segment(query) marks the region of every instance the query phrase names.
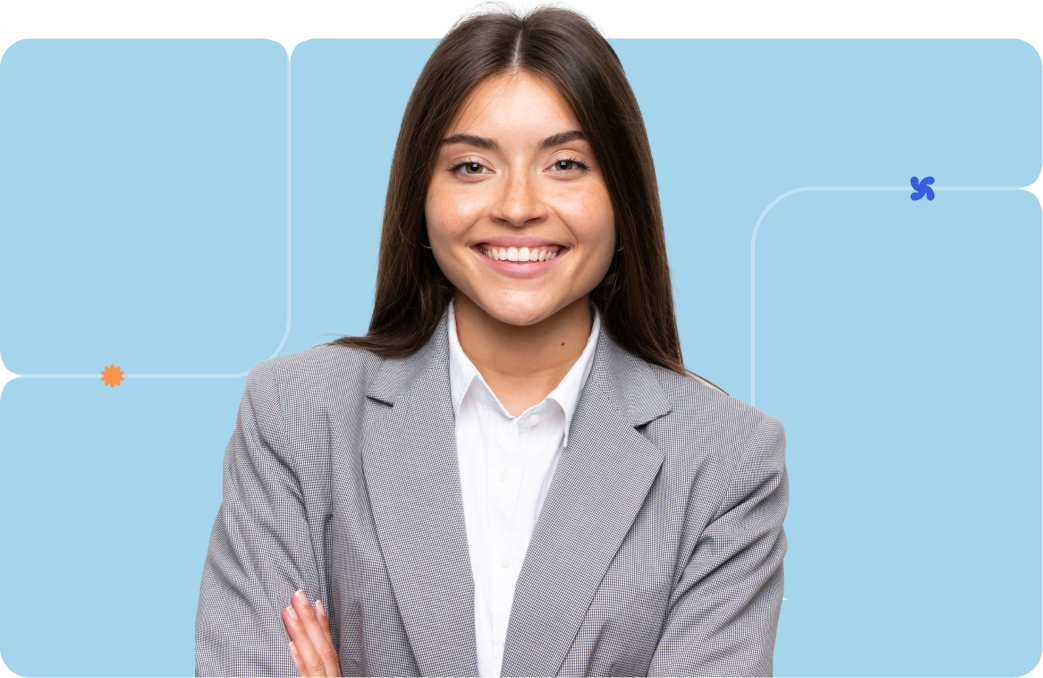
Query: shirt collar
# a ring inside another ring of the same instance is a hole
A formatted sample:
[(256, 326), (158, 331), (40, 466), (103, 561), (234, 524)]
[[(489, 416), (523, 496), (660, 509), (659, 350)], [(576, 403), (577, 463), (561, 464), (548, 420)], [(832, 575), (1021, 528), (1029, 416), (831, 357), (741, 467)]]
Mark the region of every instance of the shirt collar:
[(454, 302), (450, 299), (448, 314), (449, 355), (450, 369), (450, 382), (453, 408), (455, 416), (459, 418), (460, 407), (464, 398), (475, 379), (484, 384), (484, 380), (473, 364), (463, 351), (458, 339), (456, 328)]
[[(456, 328), (454, 301), (450, 300), (448, 312), (448, 329), (451, 397), (454, 413), (458, 418), (462, 402), (469, 392), (482, 403), (506, 417), (512, 417), (489, 387), (477, 369), (463, 351), (458, 339)], [(591, 304), (593, 320), (589, 337), (582, 353), (556, 388), (549, 393), (545, 400), (553, 400), (561, 407), (565, 416), (565, 428), (564, 445), (567, 446), (569, 429), (582, 389), (586, 382), (592, 367), (595, 350), (600, 330), (600, 315), (595, 305)], [(475, 381), (481, 386), (475, 388)]]

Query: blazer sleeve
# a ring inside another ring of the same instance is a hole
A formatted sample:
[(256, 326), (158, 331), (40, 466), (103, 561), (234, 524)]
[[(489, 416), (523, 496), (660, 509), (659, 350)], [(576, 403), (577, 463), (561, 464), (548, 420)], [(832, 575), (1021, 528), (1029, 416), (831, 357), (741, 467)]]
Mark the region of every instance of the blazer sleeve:
[(783, 559), (788, 547), (783, 525), (788, 506), (789, 490), (785, 459), (785, 433), (780, 421), (766, 415), (748, 438), (721, 505), (704, 530), (671, 596), (671, 605), (649, 668), (648, 676), (773, 676), (773, 653), (783, 594)]
[(202, 576), (195, 627), (195, 676), (292, 676), (298, 673), (287, 646), (289, 638), (282, 621), (281, 610), (290, 604), (292, 594), (300, 587), (312, 601), (319, 590), (318, 569), (309, 534), (302, 491), (288, 446), (278, 389), (267, 361), (261, 361), (249, 371), (234, 430), (223, 457), (223, 499), (212, 530)]

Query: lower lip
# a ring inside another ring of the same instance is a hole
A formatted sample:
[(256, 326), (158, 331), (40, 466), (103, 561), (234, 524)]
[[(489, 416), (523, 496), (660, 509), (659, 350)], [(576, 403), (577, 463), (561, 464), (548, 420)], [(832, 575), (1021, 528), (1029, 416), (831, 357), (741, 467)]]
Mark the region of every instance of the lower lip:
[(564, 248), (558, 251), (557, 255), (551, 259), (543, 261), (516, 262), (501, 260), (494, 260), (484, 254), (478, 245), (470, 248), (494, 270), (506, 276), (517, 278), (532, 278), (542, 275), (570, 250)]

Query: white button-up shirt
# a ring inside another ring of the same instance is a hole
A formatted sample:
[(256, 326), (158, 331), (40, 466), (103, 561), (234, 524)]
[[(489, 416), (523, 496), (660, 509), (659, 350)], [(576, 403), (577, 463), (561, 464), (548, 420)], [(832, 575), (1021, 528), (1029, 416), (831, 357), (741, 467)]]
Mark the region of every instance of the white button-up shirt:
[(481, 677), (500, 677), (506, 632), (513, 601), (515, 587), (528, 545), (563, 449), (567, 446), (569, 428), (580, 394), (590, 372), (600, 328), (600, 318), (595, 306), (591, 305), (594, 316), (590, 336), (581, 355), (555, 389), (544, 400), (516, 417), (511, 416), (459, 345), (453, 305), (451, 301), (449, 311), (450, 380), (465, 521), (475, 592), (475, 626), (478, 670)]

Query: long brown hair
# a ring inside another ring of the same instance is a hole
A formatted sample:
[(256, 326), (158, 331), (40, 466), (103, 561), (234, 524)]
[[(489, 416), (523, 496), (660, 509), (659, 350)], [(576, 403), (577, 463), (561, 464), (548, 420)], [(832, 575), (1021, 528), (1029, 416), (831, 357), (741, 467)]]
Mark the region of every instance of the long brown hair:
[(389, 358), (413, 354), (429, 340), (456, 290), (438, 267), (428, 243), (424, 208), (433, 165), (447, 127), (467, 95), (484, 77), (528, 68), (553, 83), (576, 118), (602, 170), (611, 198), (619, 247), (604, 279), (590, 294), (601, 313), (603, 330), (626, 350), (648, 362), (705, 381), (684, 367), (674, 310), (663, 223), (652, 156), (640, 110), (621, 63), (611, 45), (585, 17), (571, 10), (542, 6), (522, 16), (507, 8), (460, 19), (438, 44), (420, 74), (406, 107), (394, 152), (384, 210), (374, 308), (367, 335), (360, 337), (343, 336), (328, 344), (361, 348)]

